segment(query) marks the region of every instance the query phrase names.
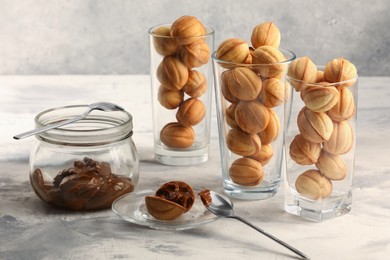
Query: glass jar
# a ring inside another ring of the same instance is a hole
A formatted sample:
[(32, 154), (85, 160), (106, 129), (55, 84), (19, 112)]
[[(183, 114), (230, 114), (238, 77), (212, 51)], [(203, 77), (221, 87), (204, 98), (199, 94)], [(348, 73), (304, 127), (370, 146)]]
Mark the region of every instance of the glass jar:
[[(36, 135), (37, 140), (30, 154), (30, 182), (34, 191), (39, 198), (57, 207), (73, 210), (95, 210), (109, 208), (115, 199), (125, 194), (133, 191), (138, 182), (139, 172), (139, 160), (135, 145), (132, 139), (132, 115), (125, 111), (117, 111), (109, 112), (94, 110), (86, 118), (71, 124), (44, 132)], [(35, 123), (38, 128), (77, 116), (83, 113), (89, 107), (85, 105), (76, 105), (49, 109), (38, 114), (35, 118)]]

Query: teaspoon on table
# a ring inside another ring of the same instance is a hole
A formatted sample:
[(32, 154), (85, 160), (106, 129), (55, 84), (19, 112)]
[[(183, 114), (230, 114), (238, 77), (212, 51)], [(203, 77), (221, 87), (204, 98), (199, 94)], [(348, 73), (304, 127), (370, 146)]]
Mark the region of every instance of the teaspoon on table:
[(88, 105), (88, 108), (85, 112), (78, 116), (76, 116), (67, 120), (62, 121), (39, 128), (28, 131), (14, 136), (13, 138), (17, 140), (37, 134), (45, 131), (63, 126), (78, 121), (87, 117), (90, 112), (94, 110), (109, 111), (121, 111), (125, 110), (121, 107), (115, 104), (108, 102), (96, 102), (98, 103), (93, 103)]
[(222, 195), (212, 191), (207, 191), (205, 196), (201, 196), (202, 201), (205, 206), (209, 211), (217, 216), (221, 217), (232, 218), (236, 219), (246, 224), (266, 236), (290, 250), (300, 256), (304, 259), (309, 259), (311, 258), (300, 251), (263, 230), (244, 219), (234, 214), (233, 205), (231, 201), (226, 197)]

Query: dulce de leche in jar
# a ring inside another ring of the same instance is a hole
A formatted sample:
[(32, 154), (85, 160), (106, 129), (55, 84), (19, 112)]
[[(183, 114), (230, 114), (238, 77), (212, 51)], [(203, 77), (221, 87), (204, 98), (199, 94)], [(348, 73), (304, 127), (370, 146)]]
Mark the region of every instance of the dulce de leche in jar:
[[(94, 110), (87, 117), (77, 122), (41, 133), (36, 136), (37, 140), (31, 152), (30, 159), (30, 182), (34, 191), (39, 198), (56, 207), (77, 211), (88, 210), (94, 210), (110, 208), (113, 201), (123, 195), (133, 191), (138, 182), (139, 172), (139, 161), (137, 151), (132, 138), (132, 115), (125, 111), (113, 111), (107, 112)], [(71, 118), (81, 114), (87, 109), (87, 105), (76, 105), (49, 109), (38, 114), (35, 118), (35, 123), (37, 128)]]

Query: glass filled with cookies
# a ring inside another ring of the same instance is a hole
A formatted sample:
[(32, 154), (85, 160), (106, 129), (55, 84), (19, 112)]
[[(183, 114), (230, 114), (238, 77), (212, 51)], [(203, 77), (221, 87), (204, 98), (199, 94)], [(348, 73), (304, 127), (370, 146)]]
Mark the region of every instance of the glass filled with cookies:
[(221, 42), (213, 56), (213, 60), (215, 80), (215, 92), (218, 120), (223, 186), (224, 190), (230, 197), (247, 200), (266, 199), (275, 195), (279, 188), (281, 178), (283, 147), (283, 131), (286, 118), (285, 105), (287, 100), (290, 95), (286, 86), (285, 76), (287, 71), (288, 64), (295, 59), (295, 53), (279, 48), (281, 37), (279, 30), (273, 22), (265, 22), (253, 28), (250, 43), (240, 38), (230, 38)]
[(285, 195), (285, 210), (290, 213), (317, 222), (345, 214), (351, 210), (352, 200), (352, 185), (354, 169), (354, 163), (356, 136), (356, 122), (358, 79), (356, 67), (349, 61), (343, 58), (338, 58), (331, 60), (324, 66), (318, 66), (308, 57), (300, 57), (290, 64), (287, 79), (291, 87), (291, 96), (288, 106), (291, 115), (291, 119), (286, 126), (285, 145), (286, 152)]
[(170, 24), (160, 25), (153, 27), (149, 30), (150, 48), (150, 53), (153, 117), (154, 139), (154, 151), (155, 159), (162, 164), (183, 166), (200, 164), (208, 160), (210, 137), (211, 109), (211, 97), (213, 82), (211, 56), (214, 46), (214, 30), (210, 27), (206, 26), (197, 18), (193, 16), (182, 16)]

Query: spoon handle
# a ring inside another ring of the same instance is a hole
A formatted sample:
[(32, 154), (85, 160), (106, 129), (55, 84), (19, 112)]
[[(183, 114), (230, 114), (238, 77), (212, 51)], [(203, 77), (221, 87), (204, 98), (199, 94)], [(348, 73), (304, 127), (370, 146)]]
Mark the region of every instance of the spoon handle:
[(58, 122), (59, 123), (50, 124), (46, 126), (28, 131), (14, 136), (13, 138), (17, 140), (34, 135), (39, 133), (42, 132), (55, 128), (68, 124), (75, 122), (84, 118), (85, 116), (83, 113), (82, 115), (74, 117), (70, 119)]
[(260, 228), (256, 226), (244, 219), (238, 216), (234, 215), (228, 217), (236, 219), (244, 223), (253, 228), (264, 235), (287, 248), (300, 256), (305, 259), (310, 259), (310, 257), (309, 257), (300, 251), (288, 244), (272, 235), (266, 232)]

